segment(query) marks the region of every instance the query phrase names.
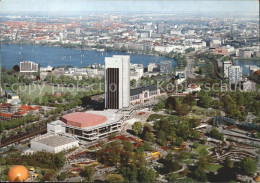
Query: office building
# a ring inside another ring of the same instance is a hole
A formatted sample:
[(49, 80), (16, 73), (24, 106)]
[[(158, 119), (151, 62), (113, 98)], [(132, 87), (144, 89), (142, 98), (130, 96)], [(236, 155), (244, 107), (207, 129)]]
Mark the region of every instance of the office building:
[(235, 84), (240, 81), (242, 81), (242, 68), (239, 66), (230, 66), (228, 69), (228, 80), (230, 84)]
[(170, 61), (161, 61), (160, 64), (160, 72), (164, 74), (168, 74), (172, 72), (172, 62)]
[(254, 51), (250, 50), (243, 49), (239, 49), (239, 55), (237, 55), (241, 58), (251, 58), (253, 55)]
[(165, 24), (163, 23), (157, 23), (157, 34), (161, 34), (165, 33)]
[(128, 55), (113, 55), (113, 57), (105, 57), (105, 108), (108, 109), (117, 109), (128, 108), (130, 104), (130, 56)]
[(229, 73), (228, 69), (231, 65), (232, 67), (232, 61), (224, 61), (223, 64), (223, 66), (224, 78), (228, 78), (228, 71)]
[(34, 75), (33, 74), (38, 72), (39, 71), (38, 64), (35, 63), (30, 61), (21, 61), (20, 64), (20, 75), (26, 77), (30, 78), (34, 78)]
[(35, 63), (30, 61), (21, 61), (20, 64), (20, 73), (27, 73), (38, 72), (38, 64)]

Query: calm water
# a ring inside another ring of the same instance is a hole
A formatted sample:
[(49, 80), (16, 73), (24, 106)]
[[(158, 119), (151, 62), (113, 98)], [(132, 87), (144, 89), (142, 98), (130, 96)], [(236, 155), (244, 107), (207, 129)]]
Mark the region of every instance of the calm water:
[(252, 60), (234, 60), (233, 63), (234, 65), (241, 66), (242, 68), (243, 75), (248, 75), (249, 73), (249, 66), (254, 65), (260, 67), (260, 61)]
[(109, 57), (116, 54), (121, 55), (130, 55), (130, 63), (136, 63), (143, 64), (145, 68), (150, 62), (154, 62), (158, 63), (165, 60), (172, 60), (172, 66), (174, 67), (176, 64), (175, 60), (164, 57), (148, 55), (130, 54), (125, 53), (121, 52), (100, 52), (92, 50), (84, 50), (67, 48), (59, 47), (53, 47), (33, 45), (8, 45), (2, 44), (2, 66), (8, 68), (12, 68), (15, 64), (19, 65), (20, 60), (31, 61), (38, 63), (42, 66), (46, 66), (49, 65), (53, 66), (68, 65), (80, 67), (96, 63), (100, 64), (104, 64), (104, 57)]

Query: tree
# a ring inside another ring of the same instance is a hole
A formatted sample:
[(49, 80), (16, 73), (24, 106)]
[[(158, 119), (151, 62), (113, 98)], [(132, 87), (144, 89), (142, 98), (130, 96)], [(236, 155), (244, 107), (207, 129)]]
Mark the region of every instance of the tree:
[(175, 110), (178, 105), (180, 105), (180, 102), (178, 98), (174, 97), (168, 97), (166, 101), (166, 108), (171, 110)]
[(149, 142), (145, 142), (143, 145), (145, 151), (151, 151), (152, 149), (152, 147), (150, 143)]
[(155, 171), (153, 169), (149, 169), (144, 167), (142, 167), (139, 174), (138, 178), (139, 182), (152, 182), (156, 180), (156, 176), (157, 176)]
[(181, 115), (182, 116), (187, 115), (190, 111), (190, 106), (186, 104), (180, 104), (182, 105), (177, 105), (176, 110), (177, 114)]
[(225, 161), (225, 163), (224, 163), (226, 167), (230, 168), (230, 169), (234, 168), (234, 161), (231, 161), (228, 157)]
[(194, 128), (200, 125), (200, 120), (197, 118), (192, 118), (191, 120), (190, 118), (189, 125), (191, 128)]
[(203, 182), (207, 182), (207, 176), (205, 170), (202, 168), (197, 168), (196, 170), (195, 168), (194, 174), (194, 178), (199, 181)]
[(137, 181), (138, 171), (136, 167), (132, 165), (128, 166), (120, 168), (119, 173), (120, 171), (121, 176), (122, 174), (123, 176), (125, 180), (125, 181), (130, 182), (135, 182)]
[(208, 167), (209, 163), (207, 157), (203, 156), (201, 156), (196, 164), (196, 167), (199, 168), (206, 169)]
[(40, 100), (39, 97), (36, 97), (35, 100), (35, 104), (38, 105), (40, 104)]
[(132, 125), (132, 129), (135, 135), (138, 135), (142, 130), (142, 126), (141, 122), (136, 122)]
[(123, 179), (122, 175), (118, 174), (109, 174), (107, 177), (107, 181), (110, 182), (124, 182), (124, 177)]
[(144, 139), (150, 142), (155, 142), (154, 134), (151, 132), (145, 132)]
[(1, 157), (1, 165), (5, 165), (6, 164), (6, 160), (5, 157)]
[[(111, 164), (113, 165), (119, 163), (121, 159), (120, 155), (122, 147), (119, 141), (117, 140), (115, 141), (114, 141), (108, 144), (106, 148), (102, 151), (100, 159), (106, 164)], [(107, 152), (109, 153), (106, 153)]]
[(194, 96), (191, 94), (187, 95), (185, 96), (187, 97), (185, 97), (183, 102), (189, 105), (190, 106), (194, 105), (195, 101)]
[(206, 148), (202, 148), (199, 152), (200, 157), (201, 156), (205, 156), (208, 155), (208, 150), (207, 152)]
[(135, 86), (136, 84), (136, 79), (132, 79), (130, 82), (131, 87), (132, 86)]
[(176, 182), (177, 178), (179, 178), (179, 174), (177, 173), (170, 173), (172, 174), (168, 174), (167, 173), (166, 178), (169, 182)]
[(195, 141), (192, 146), (193, 148), (197, 148), (199, 145), (200, 144), (196, 141)]
[(191, 138), (196, 140), (200, 139), (200, 133), (194, 130), (191, 130), (190, 135), (191, 133)]
[(178, 170), (181, 168), (180, 164), (176, 161), (174, 160), (177, 160), (173, 157), (172, 153), (168, 153), (165, 158), (164, 163), (164, 168), (165, 172), (169, 173), (170, 172)]
[(64, 153), (60, 153), (56, 155), (58, 156), (55, 157), (55, 163), (57, 167), (63, 167), (66, 161), (65, 154)]
[(166, 145), (166, 141), (165, 132), (161, 130), (160, 132), (159, 130), (158, 137), (158, 142), (162, 145)]
[(132, 157), (134, 146), (130, 141), (123, 141), (122, 144), (123, 142), (123, 147), (121, 161), (123, 161), (123, 163), (128, 164), (130, 160), (131, 156)]
[(222, 140), (223, 142), (224, 137), (222, 133), (221, 133), (215, 128), (213, 128), (210, 132), (210, 136), (213, 138), (220, 140)]
[(58, 175), (58, 180), (61, 181), (65, 180), (67, 177), (67, 176), (66, 172), (61, 172), (59, 176)]
[(92, 181), (94, 172), (95, 172), (95, 170), (92, 166), (88, 166), (86, 167), (82, 169), (81, 168), (80, 175), (80, 176), (84, 177), (86, 180), (87, 181)]
[(250, 175), (254, 175), (256, 173), (257, 169), (257, 165), (255, 161), (250, 157), (247, 157), (245, 158), (241, 161), (240, 161), (239, 165), (240, 163), (240, 167), (243, 174)]
[(24, 129), (20, 128), (18, 130), (18, 134), (22, 134), (23, 130)]
[(123, 52), (127, 52), (129, 50), (124, 46), (122, 47), (121, 47), (120, 51)]
[(152, 132), (153, 130), (153, 126), (147, 123), (145, 123), (143, 127), (142, 134), (143, 138), (144, 137), (146, 132)]
[(183, 141), (184, 140), (180, 137), (177, 137), (175, 143), (176, 146), (178, 146), (182, 145)]
[(209, 95), (208, 97), (208, 93), (204, 92), (201, 92), (199, 95), (199, 103), (198, 101), (199, 106), (203, 107), (208, 108), (211, 106), (212, 103), (212, 99)]
[(201, 142), (202, 144), (206, 144), (207, 140), (206, 139), (202, 139)]
[(161, 101), (157, 103), (154, 107), (154, 111), (158, 111), (165, 108), (165, 102), (163, 101)]
[(13, 72), (16, 73), (20, 71), (20, 67), (18, 65), (14, 65), (13, 68)]

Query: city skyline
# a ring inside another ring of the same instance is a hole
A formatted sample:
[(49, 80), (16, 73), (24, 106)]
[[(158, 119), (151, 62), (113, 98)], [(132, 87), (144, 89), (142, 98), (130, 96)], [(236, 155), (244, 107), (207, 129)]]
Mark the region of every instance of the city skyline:
[(53, 1), (47, 0), (26, 0), (22, 1), (18, 0), (4, 0), (0, 2), (0, 8), (2, 13), (30, 12), (83, 12), (159, 12), (163, 13), (170, 12), (208, 12), (259, 12), (259, 1), (254, 0), (240, 1), (202, 1), (196, 1), (192, 0), (188, 1), (176, 1), (172, 0), (154, 1), (143, 0), (141, 1), (130, 0), (128, 1), (112, 0), (104, 1), (106, 0), (92, 1), (93, 0), (88, 1), (78, 0), (74, 1), (66, 0), (68, 1), (57, 0)]

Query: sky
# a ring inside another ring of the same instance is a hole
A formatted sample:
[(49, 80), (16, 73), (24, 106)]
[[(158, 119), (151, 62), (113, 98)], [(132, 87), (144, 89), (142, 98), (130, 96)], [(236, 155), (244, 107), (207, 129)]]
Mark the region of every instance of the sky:
[(52, 12), (58, 11), (73, 12), (77, 11), (96, 12), (137, 12), (167, 12), (172, 11), (174, 12), (183, 11), (218, 12), (224, 11), (227, 12), (259, 12), (259, 0), (193, 0), (158, 0), (154, 1), (146, 0), (95, 0), (97, 1), (91, 0), (0, 0), (0, 11), (3, 13), (13, 12), (11, 13), (20, 12), (29, 12), (34, 11), (38, 12), (43, 12), (47, 11)]

